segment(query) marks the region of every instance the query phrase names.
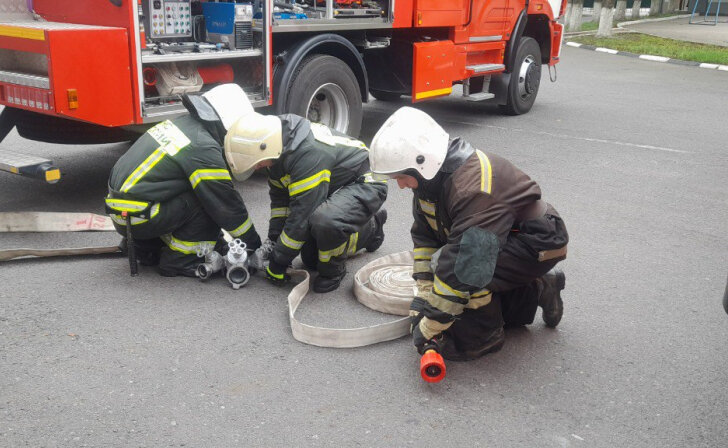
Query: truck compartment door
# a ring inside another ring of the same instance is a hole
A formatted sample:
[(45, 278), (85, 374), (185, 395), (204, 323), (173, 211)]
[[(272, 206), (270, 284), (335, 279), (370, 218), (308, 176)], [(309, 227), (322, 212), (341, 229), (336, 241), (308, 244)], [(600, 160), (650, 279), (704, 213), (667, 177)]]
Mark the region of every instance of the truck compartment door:
[(469, 12), (470, 4), (469, 0), (415, 0), (415, 27), (432, 27), (455, 26), (464, 24), (467, 20)]
[(454, 70), (454, 63), (456, 54), (454, 45), (452, 41), (417, 42), (413, 44), (413, 69), (412, 100), (416, 102), (429, 98), (449, 95), (452, 91), (452, 82)]

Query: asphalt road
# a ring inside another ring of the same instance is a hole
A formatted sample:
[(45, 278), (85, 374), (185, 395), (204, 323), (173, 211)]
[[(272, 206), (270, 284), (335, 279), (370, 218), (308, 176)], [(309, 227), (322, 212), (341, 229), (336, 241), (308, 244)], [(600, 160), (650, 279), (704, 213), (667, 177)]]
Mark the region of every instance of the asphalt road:
[[(454, 97), (421, 105), (453, 135), (463, 135), (479, 147), (508, 157), (541, 184), (545, 198), (561, 212), (571, 234), (563, 321), (556, 331), (546, 328), (539, 318), (529, 327), (507, 331), (507, 343), (500, 352), (470, 363), (449, 363), (446, 381), (436, 385), (423, 384), (418, 375), (418, 358), (408, 338), (359, 349), (324, 349), (296, 343), (289, 332), (284, 289), (276, 289), (258, 278), (236, 293), (220, 278), (204, 284), (192, 279), (164, 279), (148, 268), (131, 280), (125, 259), (108, 257), (9, 262), (0, 267), (0, 446), (207, 447), (250, 446), (274, 447), (309, 446), (719, 447), (728, 439), (728, 356), (728, 318), (721, 305), (728, 268), (727, 104), (728, 74), (565, 48), (556, 85), (544, 80), (535, 108), (523, 117), (503, 117), (492, 107), (467, 103)], [(4, 174), (0, 176), (0, 210), (101, 211), (108, 170), (127, 146), (63, 147), (24, 141), (14, 134), (4, 143), (53, 158), (64, 171), (63, 181), (54, 187)], [(346, 287), (339, 292), (311, 298), (300, 317), (313, 324), (360, 325), (388, 319), (357, 304)], [(381, 254), (409, 249), (410, 194), (391, 185), (386, 239)], [(0, 247), (39, 246), (55, 247), (116, 242), (114, 234), (32, 235), (0, 235)], [(268, 204), (264, 179), (256, 178), (240, 187), (259, 229), (265, 231)], [(388, 114), (404, 103), (371, 102), (366, 108), (363, 138), (368, 141)], [(351, 261), (351, 272), (377, 255), (367, 254)]]

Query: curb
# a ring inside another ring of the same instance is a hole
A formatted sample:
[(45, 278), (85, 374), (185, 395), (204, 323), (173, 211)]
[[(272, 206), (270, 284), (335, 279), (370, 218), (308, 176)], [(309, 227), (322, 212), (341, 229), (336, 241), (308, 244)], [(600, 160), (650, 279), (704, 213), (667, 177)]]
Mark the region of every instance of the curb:
[(723, 65), (707, 63), (702, 63), (694, 61), (687, 61), (660, 56), (653, 55), (639, 54), (611, 49), (573, 42), (566, 42), (565, 45), (572, 47), (586, 49), (609, 54), (625, 56), (656, 62), (676, 64), (675, 65), (689, 66), (722, 71), (728, 71), (728, 65)]
[(628, 25), (633, 25), (645, 23), (666, 21), (675, 20), (681, 18), (687, 17), (691, 14), (678, 14), (678, 15), (666, 17), (655, 18), (649, 19), (651, 18), (642, 19), (631, 21), (626, 21), (617, 23), (616, 26), (621, 29), (623, 25), (630, 26)]

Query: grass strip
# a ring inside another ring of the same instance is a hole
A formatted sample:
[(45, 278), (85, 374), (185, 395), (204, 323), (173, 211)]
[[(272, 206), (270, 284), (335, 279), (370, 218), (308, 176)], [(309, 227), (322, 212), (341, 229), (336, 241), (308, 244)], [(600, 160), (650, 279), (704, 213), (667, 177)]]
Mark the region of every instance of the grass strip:
[(689, 61), (728, 65), (728, 47), (695, 43), (663, 38), (637, 33), (616, 34), (610, 38), (598, 38), (594, 36), (576, 36), (568, 39), (571, 41), (594, 46), (607, 48), (639, 54), (644, 54), (660, 56)]

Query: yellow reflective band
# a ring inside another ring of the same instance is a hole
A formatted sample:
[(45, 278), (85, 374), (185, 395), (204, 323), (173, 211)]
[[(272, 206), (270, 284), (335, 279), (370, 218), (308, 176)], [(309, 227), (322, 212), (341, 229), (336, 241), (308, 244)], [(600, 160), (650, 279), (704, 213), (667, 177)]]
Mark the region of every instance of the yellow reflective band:
[(480, 190), (489, 194), (491, 193), (492, 185), (492, 169), (491, 164), (488, 157), (483, 153), (479, 150), (475, 150), (479, 159), (481, 167), (481, 185)]
[(309, 177), (302, 180), (291, 183), (288, 187), (290, 197), (304, 192), (314, 188), (323, 182), (330, 182), (330, 176), (331, 174), (329, 170), (323, 170)]
[(438, 295), (433, 293), (424, 293), (422, 298), (426, 300), (430, 305), (443, 312), (456, 316), (462, 313), (466, 305), (463, 304)]
[(281, 189), (285, 189), (285, 188), (279, 181), (269, 178), (268, 180), (271, 185), (277, 188)]
[(437, 223), (435, 219), (429, 216), (425, 215), (425, 217), (428, 223), (432, 229), (436, 232), (438, 231), (438, 227)]
[(449, 322), (444, 324), (439, 322), (435, 320), (430, 319), (426, 316), (422, 318), (419, 324), (419, 329), (423, 336), (428, 340), (433, 338), (444, 331), (448, 329), (454, 322)]
[(170, 234), (166, 234), (159, 237), (172, 250), (185, 254), (197, 254), (198, 249), (209, 250), (214, 250), (215, 241), (200, 241), (194, 242), (184, 241), (176, 238)]
[(421, 208), (424, 213), (431, 216), (431, 217), (435, 217), (436, 215), (436, 205), (435, 203), (419, 199), (419, 203)]
[(413, 273), (428, 273), (432, 272), (430, 261), (431, 260), (416, 260), (413, 265)]
[(332, 257), (340, 256), (346, 251), (347, 241), (339, 246), (333, 249), (326, 251), (319, 250), (319, 261), (326, 263), (330, 261)]
[(283, 218), (288, 217), (290, 213), (290, 209), (287, 207), (281, 207), (277, 208), (272, 208), (271, 211), (271, 219), (278, 218)]
[(241, 236), (246, 233), (246, 232), (252, 228), (253, 224), (249, 216), (240, 226), (233, 230), (229, 231), (232, 237), (236, 238)]
[(466, 299), (470, 296), (468, 292), (464, 291), (460, 291), (453, 288), (448, 285), (439, 278), (440, 277), (435, 276), (434, 285), (434, 291), (438, 294), (444, 296), (454, 296)]
[(286, 175), (280, 178), (280, 184), (285, 188), (287, 188), (291, 182), (290, 175)]
[(190, 144), (191, 142), (187, 136), (175, 125), (171, 121), (167, 120), (156, 125), (147, 131), (148, 134), (155, 139), (159, 145), (159, 148), (171, 156), (175, 156), (179, 151)]
[(229, 171), (226, 169), (198, 169), (189, 176), (189, 180), (191, 184), (193, 189), (203, 180), (232, 180)]
[(473, 294), (472, 294), (470, 299), (468, 303), (465, 307), (471, 309), (476, 309), (489, 304), (492, 299), (492, 293), (487, 290), (482, 290)]
[[(21, 27), (16, 26), (2, 25), (0, 28), (0, 36), (11, 37), (23, 39), (36, 40), (45, 41), (45, 29)], [(10, 8), (16, 8), (16, 6), (10, 6)]]
[(384, 175), (375, 174), (370, 172), (364, 174), (364, 182), (367, 183), (382, 183), (386, 184), (388, 182), (389, 178), (388, 176)]
[(353, 255), (356, 253), (357, 249), (359, 234), (360, 233), (356, 232), (351, 235), (350, 234), (349, 242), (348, 255)]
[(152, 219), (159, 213), (160, 207), (161, 207), (159, 203), (156, 203), (151, 209), (151, 213), (150, 218), (152, 218)]
[(128, 200), (111, 198), (106, 198), (105, 201), (107, 205), (111, 208), (115, 210), (121, 211), (134, 212), (142, 211), (149, 206), (148, 202)]
[(414, 249), (414, 260), (431, 260), (432, 256), (437, 250), (436, 248), (424, 247), (419, 247)]
[[(120, 215), (113, 214), (109, 215), (112, 220), (112, 221), (121, 226), (126, 226), (126, 220)], [(131, 218), (131, 222), (132, 226), (140, 224), (142, 224), (148, 221), (147, 219), (132, 217)]]
[(280, 280), (282, 280), (285, 278), (285, 274), (277, 274), (273, 273), (270, 269), (271, 268), (267, 266), (266, 269), (267, 272), (270, 276)]
[(297, 251), (301, 249), (304, 244), (304, 242), (302, 241), (298, 241), (291, 238), (283, 231), (280, 236), (280, 239), (283, 244), (291, 249), (295, 250)]
[(452, 91), (452, 87), (445, 88), (416, 93), (415, 100), (419, 100), (421, 99), (428, 98), (436, 96), (449, 95)]
[(123, 184), (120, 191), (123, 192), (127, 192), (140, 180), (158, 163), (163, 159), (166, 153), (160, 148), (158, 148), (149, 155), (127, 178)]

